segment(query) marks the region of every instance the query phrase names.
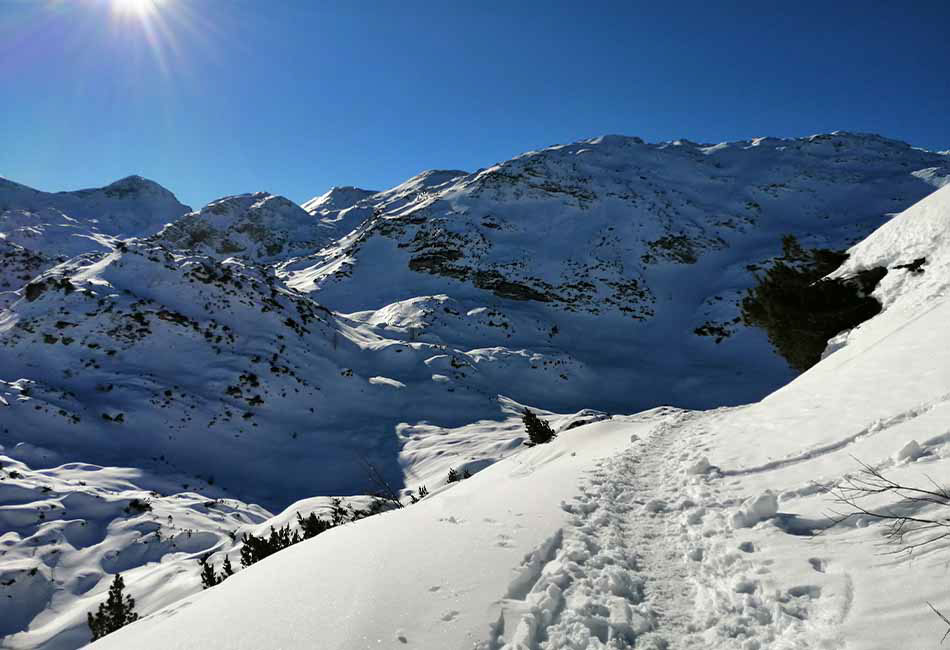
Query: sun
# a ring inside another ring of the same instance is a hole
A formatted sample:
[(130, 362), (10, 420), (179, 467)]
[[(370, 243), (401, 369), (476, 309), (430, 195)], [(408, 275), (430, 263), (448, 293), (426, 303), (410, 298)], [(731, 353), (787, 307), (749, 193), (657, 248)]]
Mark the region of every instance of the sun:
[(111, 0), (113, 9), (117, 14), (134, 15), (144, 17), (152, 13), (162, 2), (162, 0)]

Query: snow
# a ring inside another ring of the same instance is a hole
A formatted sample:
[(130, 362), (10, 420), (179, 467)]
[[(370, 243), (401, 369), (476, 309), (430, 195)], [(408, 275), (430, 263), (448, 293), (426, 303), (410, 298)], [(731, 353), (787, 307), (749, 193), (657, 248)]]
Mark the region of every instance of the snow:
[[(888, 297), (888, 308), (849, 334), (846, 343), (804, 374), (756, 404), (694, 412), (663, 408), (574, 427), (549, 444), (521, 450), (407, 508), (338, 528), (245, 570), (218, 587), (158, 612), (94, 644), (94, 648), (279, 648), (474, 647), (483, 650), (559, 650), (589, 648), (937, 648), (944, 629), (926, 602), (946, 610), (949, 604), (941, 575), (948, 546), (943, 540), (912, 554), (888, 554), (879, 523), (855, 517), (827, 530), (831, 486), (859, 469), (858, 459), (912, 485), (946, 474), (950, 460), (950, 353), (946, 328), (950, 299), (923, 273), (894, 281), (878, 289)], [(912, 249), (936, 219), (950, 216), (950, 190), (945, 189), (889, 223), (890, 236), (876, 235), (855, 247), (850, 265), (888, 262), (890, 274), (913, 271), (892, 268), (902, 250)], [(950, 253), (942, 237), (920, 251), (937, 265)], [(924, 504), (923, 514), (939, 513), (941, 506)]]
[(265, 509), (223, 497), (222, 491), (206, 486), (202, 494), (182, 490), (191, 477), (154, 476), (132, 468), (110, 468), (80, 463), (68, 463), (37, 471), (23, 460), (34, 459), (48, 466), (50, 458), (45, 449), (19, 444), (14, 450), (0, 450), (0, 595), (4, 599), (0, 627), (3, 648), (73, 648), (87, 643), (86, 612), (97, 609), (115, 572), (121, 572), (148, 592), (137, 595), (138, 607), (153, 610), (169, 605), (201, 587), (194, 570), (196, 556), (231, 542), (229, 535), (236, 530), (256, 530), (256, 525), (272, 516)]
[[(121, 570), (144, 618), (94, 647), (257, 648), (475, 647), (481, 650), (556, 650), (580, 648), (854, 648), (935, 646), (942, 629), (923, 601), (950, 608), (933, 574), (941, 555), (881, 556), (881, 527), (864, 517), (816, 536), (831, 506), (827, 489), (866, 462), (910, 483), (940, 476), (950, 452), (950, 348), (947, 344), (950, 194), (947, 157), (876, 136), (837, 133), (790, 140), (771, 138), (713, 145), (608, 136), (533, 152), (475, 173), (429, 171), (385, 192), (338, 187), (301, 208), (268, 192), (227, 197), (131, 240), (70, 207), (100, 192), (56, 201), (3, 180), (0, 207), (17, 238), (38, 227), (50, 249), (0, 241), (17, 266), (0, 308), (0, 591), (1, 647), (71, 650), (88, 639), (83, 618), (102, 600), (112, 573)], [(735, 322), (736, 302), (790, 231), (809, 246), (851, 246), (836, 278), (887, 266), (874, 295), (885, 305), (880, 316), (832, 339), (821, 363), (782, 387), (793, 376), (759, 333)], [(405, 498), (426, 486), (421, 503), (332, 529), (201, 591), (195, 558), (236, 559), (240, 545), (231, 536), (295, 522), (296, 513), (324, 512), (334, 493), (365, 503), (370, 463)], [(560, 433), (553, 443), (527, 449), (520, 415), (527, 404)], [(145, 180), (111, 189), (112, 201), (139, 190), (166, 207), (175, 205)], [(709, 322), (722, 329), (721, 341), (695, 332)], [(448, 484), (449, 469), (472, 477)], [(153, 509), (136, 513), (134, 499)]]

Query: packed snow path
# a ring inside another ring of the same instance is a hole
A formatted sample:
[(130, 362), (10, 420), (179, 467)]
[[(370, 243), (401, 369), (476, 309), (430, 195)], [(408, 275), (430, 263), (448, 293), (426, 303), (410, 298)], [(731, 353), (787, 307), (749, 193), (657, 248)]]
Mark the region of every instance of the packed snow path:
[[(702, 418), (686, 412), (674, 412), (643, 440), (634, 435), (628, 449), (614, 457), (599, 461), (583, 480), (577, 498), (562, 504), (568, 523), (527, 557), (518, 578), (511, 585), (502, 605), (502, 613), (484, 650), (533, 650), (727, 648), (754, 650), (769, 647), (796, 648), (842, 647), (836, 629), (850, 607), (850, 580), (844, 575), (843, 596), (822, 600), (820, 587), (805, 584), (782, 592), (768, 581), (769, 562), (755, 560), (756, 544), (739, 539), (745, 530), (776, 515), (776, 500), (770, 493), (747, 499), (723, 498), (722, 476), (704, 461)], [(820, 558), (810, 559), (814, 572), (824, 573), (828, 567)]]

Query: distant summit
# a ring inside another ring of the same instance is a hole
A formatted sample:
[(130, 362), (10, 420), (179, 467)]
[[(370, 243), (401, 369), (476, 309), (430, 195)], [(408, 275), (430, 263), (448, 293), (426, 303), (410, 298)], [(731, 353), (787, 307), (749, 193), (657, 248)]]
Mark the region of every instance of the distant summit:
[(377, 193), (377, 191), (363, 189), (351, 186), (338, 186), (332, 188), (327, 192), (302, 204), (302, 208), (312, 215), (321, 216), (328, 212), (334, 211), (338, 212), (349, 208), (358, 202)]
[(180, 203), (172, 192), (153, 181), (137, 176), (129, 176), (103, 187), (51, 193), (40, 191), (0, 177), (0, 238), (4, 267), (0, 272), (0, 309), (12, 300), (10, 292), (16, 290), (36, 274), (69, 257), (93, 251), (111, 250), (114, 240), (151, 235), (157, 232), (167, 223), (190, 211), (189, 206)]
[(326, 240), (318, 221), (313, 216), (285, 197), (259, 192), (222, 198), (212, 202), (200, 210), (187, 214), (165, 228), (156, 236), (156, 240), (170, 247), (209, 254), (229, 256), (238, 255), (251, 259), (264, 261), (306, 254), (322, 247)]

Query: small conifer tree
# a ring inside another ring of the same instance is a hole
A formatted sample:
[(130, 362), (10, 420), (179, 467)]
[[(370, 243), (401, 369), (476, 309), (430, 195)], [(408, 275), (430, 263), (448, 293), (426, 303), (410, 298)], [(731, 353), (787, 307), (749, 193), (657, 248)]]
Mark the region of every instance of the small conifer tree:
[(233, 575), (234, 571), (231, 563), (229, 558), (226, 554), (225, 557), (222, 569), (221, 581)]
[(557, 435), (548, 423), (526, 408), (523, 413), (522, 418), (529, 440), (526, 444), (530, 446), (547, 443), (553, 440)]
[(307, 518), (303, 518), (298, 511), (297, 516), (297, 520), (302, 533), (302, 539), (309, 539), (333, 527), (333, 523), (318, 517), (312, 511)]
[(91, 611), (87, 615), (87, 622), (92, 634), (92, 640), (96, 640), (138, 619), (139, 615), (134, 612), (135, 600), (129, 595), (124, 595), (124, 581), (121, 574), (116, 574), (110, 586), (107, 601), (101, 604), (94, 615)]
[(198, 561), (201, 567), (200, 577), (202, 582), (203, 588), (207, 589), (216, 585), (221, 582), (215, 572), (213, 565), (208, 562), (209, 558), (207, 554), (198, 559)]

